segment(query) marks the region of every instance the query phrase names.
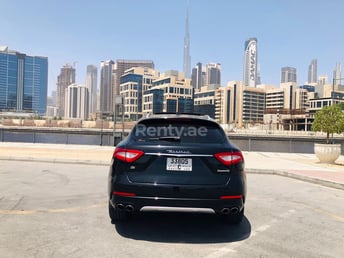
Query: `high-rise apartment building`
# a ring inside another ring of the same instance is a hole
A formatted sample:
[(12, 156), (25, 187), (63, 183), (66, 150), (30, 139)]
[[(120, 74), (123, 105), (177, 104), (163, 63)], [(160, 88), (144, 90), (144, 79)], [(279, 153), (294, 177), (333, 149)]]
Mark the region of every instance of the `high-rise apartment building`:
[(113, 112), (112, 104), (113, 100), (113, 77), (112, 73), (114, 64), (114, 61), (110, 60), (106, 60), (108, 61), (102, 61), (101, 63), (101, 67), (100, 90), (100, 103), (99, 107), (101, 112)]
[(48, 57), (30, 56), (14, 51), (8, 50), (8, 47), (0, 47), (0, 111), (31, 112), (42, 114), (43, 116), (46, 112), (48, 78)]
[(143, 105), (143, 97), (144, 93), (150, 89), (154, 80), (159, 78), (159, 71), (150, 68), (134, 67), (127, 70), (124, 75), (121, 76), (120, 83), (120, 95), (123, 96), (124, 102), (124, 115), (130, 119), (135, 121), (142, 117)]
[(57, 78), (57, 104), (56, 102), (57, 112), (58, 116), (64, 116), (65, 112), (65, 92), (68, 86), (74, 83), (75, 83), (75, 79), (76, 73), (75, 68), (68, 64), (66, 64), (61, 68), (60, 73)]
[(342, 80), (341, 71), (341, 65), (340, 63), (336, 63), (336, 65), (333, 72), (333, 84), (336, 85), (341, 85), (341, 78)]
[(192, 75), (191, 79), (192, 87), (196, 90), (200, 90), (203, 85), (203, 76), (202, 63), (198, 62), (200, 63), (195, 64), (197, 65), (192, 69)]
[[(191, 85), (191, 80), (184, 77), (183, 73), (178, 73), (180, 72), (172, 70), (164, 73), (157, 79), (153, 81), (152, 88), (146, 92), (143, 96), (143, 106), (144, 108), (143, 113), (146, 114), (156, 112), (184, 112), (188, 113), (193, 112), (193, 93), (194, 91)], [(162, 108), (159, 110), (156, 108), (158, 107)], [(161, 100), (161, 96), (163, 97)], [(155, 104), (159, 103), (159, 105)]]
[(189, 16), (188, 7), (187, 9), (185, 25), (185, 29), (184, 44), (184, 51), (183, 66), (183, 70), (185, 78), (190, 78), (191, 66), (190, 46), (190, 42), (189, 27)]
[(282, 67), (281, 70), (281, 83), (293, 82), (297, 82), (297, 77), (296, 68), (290, 67)]
[(209, 63), (206, 65), (206, 69), (207, 85), (209, 85), (213, 84), (220, 85), (221, 83), (221, 64), (217, 63)]
[(257, 41), (257, 39), (255, 38), (249, 38), (249, 39), (245, 41), (244, 63), (244, 77), (243, 75), (244, 86), (255, 87), (256, 87), (257, 83), (258, 63)]
[(327, 84), (328, 84), (328, 76), (326, 75), (322, 75), (320, 76), (319, 76), (318, 80), (318, 84), (323, 86)]
[[(120, 60), (116, 60), (116, 62), (113, 67), (112, 73), (113, 77), (112, 88), (112, 100), (114, 100), (116, 95), (120, 95), (120, 77), (124, 74), (126, 70), (135, 67), (144, 67), (154, 69), (154, 65), (153, 61), (145, 60), (128, 60), (118, 59)], [(111, 101), (110, 106), (110, 110), (107, 110), (111, 112), (113, 111), (113, 105), (114, 107), (113, 101)]]
[(197, 63), (197, 65), (193, 68), (192, 73), (192, 78), (191, 84), (192, 82), (192, 87), (196, 90), (200, 90), (202, 86), (207, 86), (212, 84), (219, 85), (221, 84), (221, 64), (217, 63), (209, 63), (205, 66), (202, 66), (202, 63)]
[(218, 123), (231, 125), (237, 127), (241, 127), (247, 124), (262, 123), (264, 119), (265, 99), (265, 93), (264, 89), (244, 86), (242, 81), (230, 81), (226, 87), (220, 87), (215, 85), (211, 85), (202, 87), (200, 92), (195, 92), (194, 105), (195, 111), (207, 114), (214, 118)]
[(297, 85), (294, 81), (294, 83), (282, 83), (279, 88), (272, 88), (266, 90), (266, 99), (265, 108), (268, 110), (278, 110), (281, 112), (284, 110), (305, 110), (307, 107), (308, 93), (313, 90), (314, 93), (314, 87), (308, 85), (306, 86), (297, 87)]
[(215, 119), (215, 93), (216, 89), (220, 87), (219, 85), (209, 85), (211, 86), (206, 86), (202, 87), (199, 91), (195, 91), (194, 96), (194, 112), (207, 115), (214, 119)]
[(96, 113), (97, 109), (97, 67), (94, 65), (89, 65), (87, 66), (86, 81), (86, 87), (88, 88), (89, 94), (89, 113)]
[(308, 82), (309, 84), (313, 84), (317, 83), (317, 59), (313, 59), (310, 64), (308, 70)]
[(84, 85), (74, 83), (74, 84), (69, 85), (65, 91), (65, 112), (64, 116), (65, 118), (76, 119), (81, 119), (83, 120), (88, 118), (89, 112), (88, 113), (89, 105), (89, 93), (88, 88)]

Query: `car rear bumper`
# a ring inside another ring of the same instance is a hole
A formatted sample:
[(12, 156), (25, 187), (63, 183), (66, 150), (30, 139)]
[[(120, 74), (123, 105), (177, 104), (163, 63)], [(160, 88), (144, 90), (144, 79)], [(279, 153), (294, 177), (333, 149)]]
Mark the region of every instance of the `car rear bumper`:
[(217, 213), (230, 213), (231, 211), (235, 211), (239, 212), (243, 209), (244, 205), (243, 198), (239, 198), (239, 196), (235, 196), (238, 198), (232, 199), (207, 199), (185, 198), (173, 198), (155, 197), (133, 196), (124, 196), (112, 195), (112, 197), (110, 200), (111, 205), (116, 209), (122, 209), (126, 210), (130, 212), (136, 211), (140, 211), (146, 207), (148, 207), (152, 209), (157, 208), (166, 207), (181, 208), (210, 209)]

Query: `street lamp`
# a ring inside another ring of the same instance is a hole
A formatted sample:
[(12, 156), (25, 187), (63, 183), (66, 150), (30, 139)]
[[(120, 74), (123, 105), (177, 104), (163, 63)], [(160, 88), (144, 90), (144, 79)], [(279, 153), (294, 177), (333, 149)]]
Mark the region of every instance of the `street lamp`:
[(100, 146), (104, 145), (103, 144), (103, 113), (101, 110), (100, 115), (101, 123), (100, 138)]

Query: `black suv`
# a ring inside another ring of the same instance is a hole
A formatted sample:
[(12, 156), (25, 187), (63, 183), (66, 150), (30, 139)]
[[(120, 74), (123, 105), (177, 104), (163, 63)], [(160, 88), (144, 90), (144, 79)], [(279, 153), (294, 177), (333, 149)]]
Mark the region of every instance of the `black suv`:
[(117, 145), (113, 154), (108, 180), (109, 212), (112, 223), (126, 219), (133, 213), (150, 209), (163, 209), (207, 211), (212, 211), (234, 224), (240, 223), (244, 215), (244, 207), (246, 196), (246, 176), (244, 170), (244, 158), (241, 151), (229, 141), (225, 133), (219, 124), (207, 116), (191, 114), (155, 114), (138, 121), (127, 138)]

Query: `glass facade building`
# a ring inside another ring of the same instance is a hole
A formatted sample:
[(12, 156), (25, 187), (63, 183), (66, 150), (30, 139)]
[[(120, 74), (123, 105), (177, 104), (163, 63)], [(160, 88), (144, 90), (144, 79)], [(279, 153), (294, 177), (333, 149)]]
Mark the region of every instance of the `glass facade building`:
[(46, 112), (47, 98), (48, 68), (48, 60), (46, 57), (28, 56), (24, 54), (13, 51), (9, 51), (6, 49), (0, 51), (0, 111), (29, 112), (37, 113), (44, 116)]
[(249, 38), (249, 39), (245, 41), (244, 65), (244, 85), (247, 86), (252, 87), (256, 87), (257, 83), (258, 63), (258, 55), (257, 38)]

